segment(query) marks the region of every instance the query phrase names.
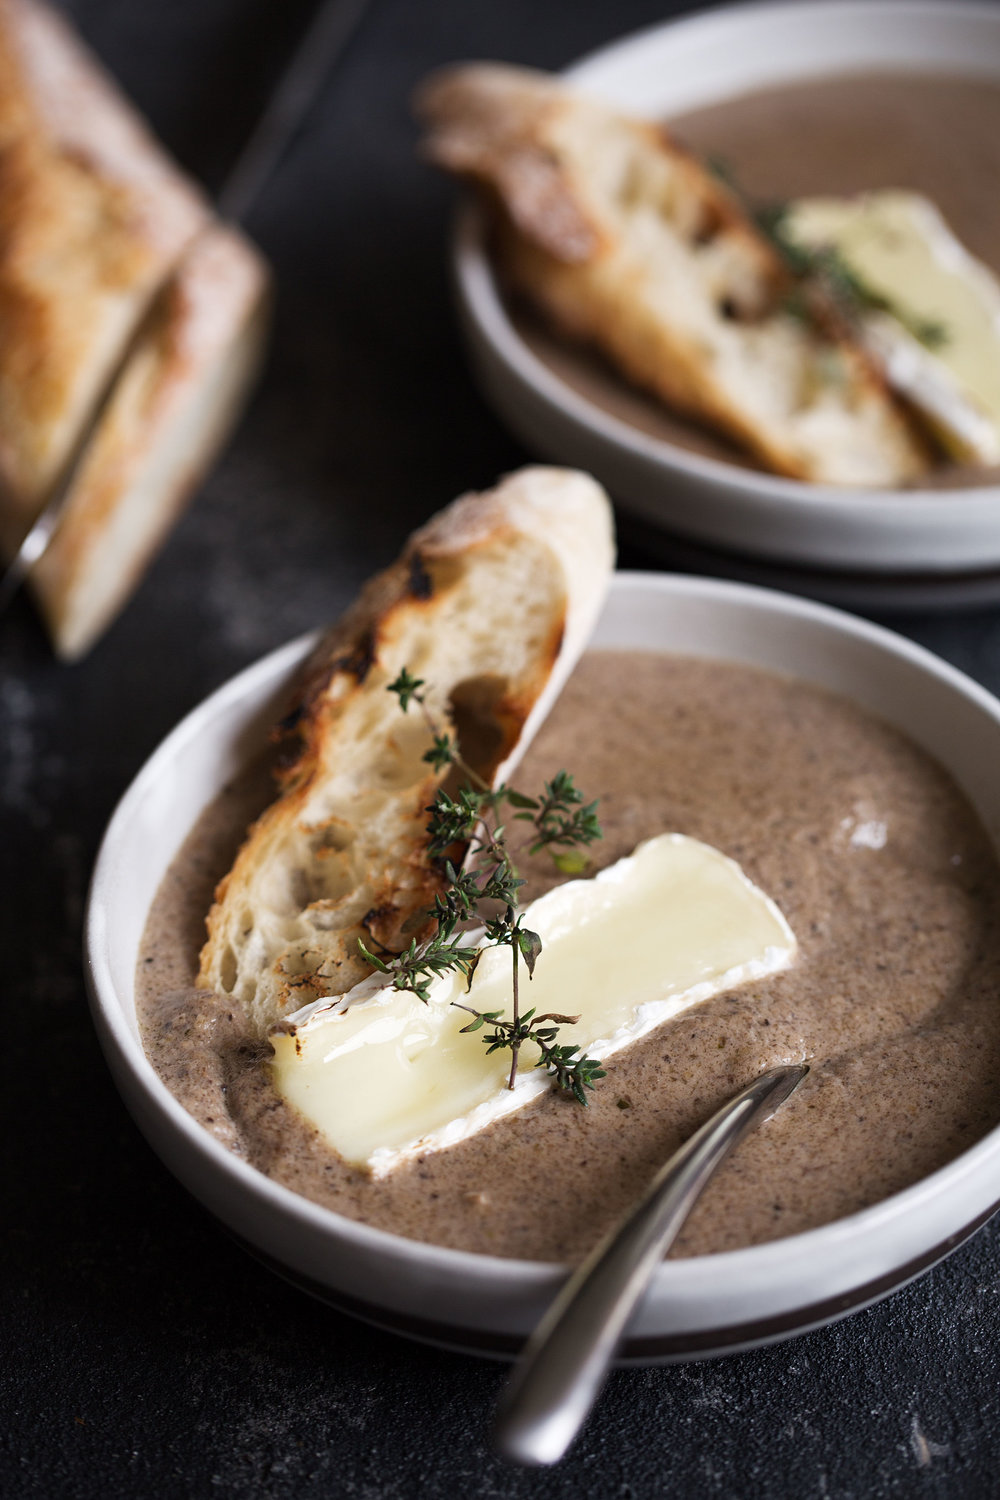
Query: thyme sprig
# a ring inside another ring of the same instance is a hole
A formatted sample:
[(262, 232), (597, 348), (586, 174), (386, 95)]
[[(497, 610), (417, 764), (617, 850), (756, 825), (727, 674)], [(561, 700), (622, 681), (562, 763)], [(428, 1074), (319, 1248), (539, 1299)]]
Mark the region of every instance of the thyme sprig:
[(570, 1044), (558, 1044), (558, 1025), (577, 1023), (580, 1017), (552, 1013), (536, 1016), (533, 1008), (525, 1012), (518, 1021), (504, 1019), (501, 1011), (477, 1012), (470, 1007), (459, 1006), (471, 1012), (474, 1018), (462, 1031), (473, 1032), (488, 1024), (493, 1029), (484, 1035), (488, 1055), (497, 1050), (531, 1041), (539, 1048), (540, 1056), (537, 1066), (546, 1066), (559, 1088), (571, 1094), (582, 1105), (587, 1106), (586, 1089), (593, 1089), (595, 1082), (606, 1075), (598, 1060), (579, 1053), (580, 1049)]
[[(421, 943), (414, 939), (401, 953), (374, 952), (360, 939), (358, 945), (361, 955), (396, 987), (429, 1002), (431, 984), (444, 973), (457, 972), (465, 979), (468, 994), (478, 962), (487, 947), (509, 946), (512, 966), (512, 1014), (508, 1019), (502, 1011), (482, 1012), (460, 1002), (452, 1002), (474, 1017), (463, 1032), (482, 1031), (488, 1055), (504, 1048), (512, 1053), (507, 1088), (515, 1086), (521, 1049), (528, 1041), (538, 1047), (538, 1067), (544, 1067), (559, 1088), (586, 1106), (586, 1093), (605, 1074), (598, 1060), (587, 1056), (577, 1045), (559, 1042), (559, 1026), (575, 1024), (580, 1017), (520, 1010), (520, 968), (523, 963), (530, 980), (543, 945), (539, 934), (525, 926), (518, 893), (524, 882), (516, 870), (501, 813), (505, 807), (513, 813), (511, 821), (531, 824), (530, 855), (547, 848), (561, 873), (578, 874), (588, 863), (584, 848), (602, 836), (594, 802), (586, 803), (568, 772), (560, 771), (536, 799), (503, 784), (493, 788), (462, 758), (457, 742), (437, 724), (426, 703), (425, 682), (404, 668), (388, 687), (405, 713), (413, 703), (423, 715), (433, 740), (423, 759), (438, 771), (455, 766), (464, 782), (453, 795), (440, 786), (428, 810), (428, 855), (438, 862), (445, 883), (426, 915), (436, 923), (432, 936)], [(465, 940), (467, 925), (478, 920), (484, 927), (482, 942), (473, 948)]]

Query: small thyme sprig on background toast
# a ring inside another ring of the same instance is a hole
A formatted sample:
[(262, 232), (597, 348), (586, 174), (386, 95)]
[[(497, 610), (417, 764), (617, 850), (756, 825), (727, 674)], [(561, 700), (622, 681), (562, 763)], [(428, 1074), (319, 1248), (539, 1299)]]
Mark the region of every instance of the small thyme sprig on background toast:
[[(578, 875), (587, 865), (586, 846), (602, 837), (595, 801), (586, 805), (571, 776), (563, 770), (544, 785), (540, 797), (531, 797), (504, 784), (492, 789), (462, 758), (456, 740), (441, 729), (427, 708), (422, 681), (405, 668), (388, 687), (406, 713), (413, 703), (421, 710), (433, 740), (423, 759), (437, 771), (453, 765), (467, 782), (452, 795), (440, 787), (428, 809), (429, 858), (439, 861), (447, 884), (428, 914), (437, 922), (433, 936), (419, 944), (415, 939), (400, 954), (374, 953), (359, 939), (359, 952), (398, 989), (409, 991), (427, 1003), (432, 982), (447, 972), (459, 972), (470, 988), (478, 961), (487, 947), (509, 946), (512, 965), (512, 1018), (506, 1019), (501, 1011), (482, 1012), (453, 1001), (472, 1016), (465, 1032), (483, 1031), (488, 1054), (507, 1048), (512, 1055), (507, 1087), (515, 1086), (521, 1047), (532, 1042), (540, 1052), (537, 1066), (544, 1067), (559, 1088), (586, 1106), (586, 1092), (605, 1074), (598, 1061), (583, 1054), (577, 1046), (558, 1042), (559, 1027), (576, 1023), (578, 1016), (520, 1010), (520, 967), (523, 962), (530, 980), (543, 945), (539, 935), (525, 926), (517, 894), (524, 883), (515, 866), (501, 814), (506, 807), (513, 822), (529, 823), (533, 830), (526, 847), (531, 856), (547, 848), (561, 874)], [(484, 930), (482, 942), (474, 948), (463, 941), (466, 924), (481, 920)], [(449, 856), (458, 846), (468, 851), (459, 866)]]
[(780, 257), (799, 285), (785, 299), (785, 310), (808, 320), (812, 315), (801, 289), (811, 287), (818, 290), (829, 308), (854, 332), (864, 312), (888, 312), (919, 342), (932, 352), (948, 344), (948, 330), (940, 321), (912, 316), (896, 302), (875, 291), (850, 265), (835, 245), (808, 246), (795, 239), (787, 228), (792, 205), (782, 201), (754, 204), (738, 179), (731, 163), (720, 157), (712, 157), (705, 164), (728, 189)]
[[(947, 329), (938, 321), (913, 317), (895, 301), (873, 290), (849, 264), (835, 245), (805, 246), (791, 236), (787, 228), (790, 206), (784, 203), (774, 203), (755, 210), (753, 216), (758, 227), (782, 258), (798, 282), (817, 287), (829, 304), (848, 326), (854, 328), (865, 312), (888, 312), (919, 342), (932, 352), (947, 343)], [(804, 311), (798, 292), (793, 293), (786, 303), (787, 311)]]

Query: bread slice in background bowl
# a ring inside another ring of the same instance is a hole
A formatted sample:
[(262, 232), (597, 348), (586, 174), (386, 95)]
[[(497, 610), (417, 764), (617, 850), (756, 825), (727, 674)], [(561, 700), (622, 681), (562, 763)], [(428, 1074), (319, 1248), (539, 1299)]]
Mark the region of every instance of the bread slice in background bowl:
[(772, 472), (815, 483), (890, 488), (916, 480), (930, 467), (931, 455), (915, 423), (857, 342), (833, 316), (833, 308), (788, 307), (794, 282), (784, 261), (731, 189), (663, 128), (619, 111), (545, 73), (486, 63), (446, 68), (428, 79), (417, 94), (417, 111), (428, 127), (423, 149), (433, 162), (479, 184), (495, 209), (495, 250), (504, 278), (538, 307), (559, 335), (595, 347), (637, 386), (648, 390), (668, 407), (737, 440)]
[[(524, 338), (505, 301), (489, 254), (486, 218), (478, 206), (468, 204), (459, 217), (453, 256), (460, 315), (473, 364), (487, 397), (522, 440), (550, 459), (582, 465), (601, 479), (616, 499), (653, 525), (731, 551), (836, 572), (945, 575), (977, 572), (1000, 565), (1000, 489), (991, 477), (982, 486), (944, 490), (914, 486), (898, 491), (827, 486), (761, 473), (653, 435), (600, 404), (568, 380)], [(912, 75), (924, 73), (1000, 81), (1000, 14), (990, 5), (948, 0), (818, 0), (814, 3), (740, 6), (655, 26), (594, 53), (561, 75), (566, 83), (625, 112), (658, 120), (767, 87), (828, 76), (872, 72)]]

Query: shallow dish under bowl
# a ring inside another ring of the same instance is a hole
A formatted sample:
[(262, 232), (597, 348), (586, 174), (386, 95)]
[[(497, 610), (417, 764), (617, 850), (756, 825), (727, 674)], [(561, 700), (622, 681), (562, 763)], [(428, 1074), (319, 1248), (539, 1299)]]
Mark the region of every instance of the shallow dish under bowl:
[[(501, 1355), (512, 1353), (537, 1320), (564, 1274), (558, 1266), (480, 1256), (413, 1242), (340, 1217), (277, 1185), (226, 1150), (188, 1115), (156, 1075), (140, 1044), (135, 1015), (135, 968), (146, 915), (161, 878), (200, 812), (256, 750), (285, 706), (290, 678), (311, 644), (296, 640), (243, 672), (198, 706), (162, 743), (124, 795), (107, 830), (94, 872), (86, 925), (88, 980), (96, 1026), (116, 1082), (140, 1128), (171, 1170), (225, 1226), (275, 1269), (338, 1307), (397, 1331), (450, 1347)], [(969, 679), (900, 637), (825, 607), (759, 589), (707, 580), (625, 572), (616, 576), (593, 642), (597, 647), (667, 650), (746, 663), (803, 678), (848, 696), (899, 727), (944, 764), (969, 797), (996, 845), (1000, 834), (1000, 703)], [(752, 1346), (829, 1322), (886, 1294), (947, 1254), (990, 1216), (1000, 1195), (1000, 1128), (945, 1168), (875, 1207), (820, 1229), (750, 1249), (663, 1264), (630, 1327), (625, 1357), (642, 1361), (689, 1358)]]
[[(620, 502), (657, 526), (722, 548), (830, 570), (887, 573), (949, 574), (1000, 566), (1000, 485), (951, 490), (859, 491), (801, 483), (697, 454), (632, 426), (567, 383), (527, 345), (507, 312), (486, 249), (484, 216), (470, 203), (460, 216), (455, 248), (455, 270), (461, 318), (473, 363), (487, 397), (512, 429), (539, 455), (593, 472)], [(1000, 7), (957, 0), (811, 0), (807, 3), (743, 5), (660, 25), (610, 45), (567, 70), (566, 81), (629, 112), (660, 120), (774, 85), (839, 73), (920, 73), (1000, 80)]]

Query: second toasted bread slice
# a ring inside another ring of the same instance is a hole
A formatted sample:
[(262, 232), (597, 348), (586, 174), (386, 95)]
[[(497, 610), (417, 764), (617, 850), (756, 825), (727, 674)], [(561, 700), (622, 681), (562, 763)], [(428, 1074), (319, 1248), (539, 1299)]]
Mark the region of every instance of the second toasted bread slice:
[(630, 379), (659, 395), (669, 405), (730, 435), (778, 473), (819, 483), (887, 487), (912, 481), (929, 466), (924, 442), (859, 347), (848, 337), (787, 306), (788, 270), (729, 190), (656, 125), (626, 117), (538, 72), (485, 64), (448, 69), (425, 84), (416, 104), (428, 127), (427, 149), (434, 162), (485, 185), (500, 207), (499, 248), (508, 275), (564, 333), (598, 345)]

